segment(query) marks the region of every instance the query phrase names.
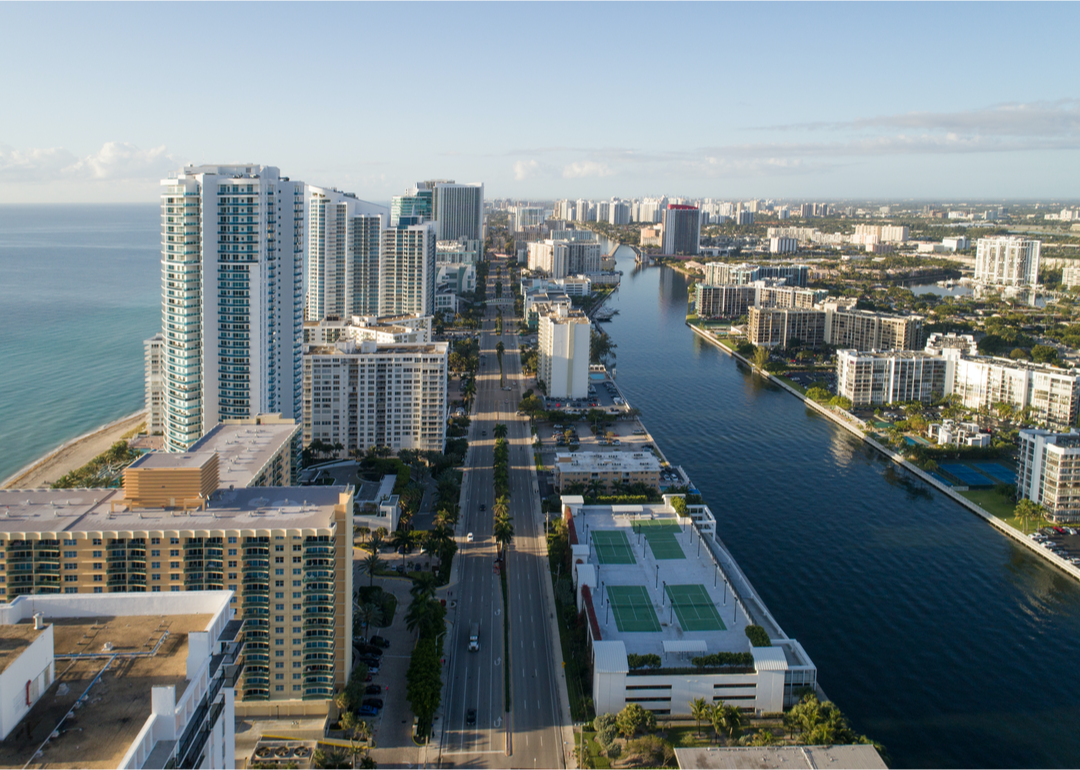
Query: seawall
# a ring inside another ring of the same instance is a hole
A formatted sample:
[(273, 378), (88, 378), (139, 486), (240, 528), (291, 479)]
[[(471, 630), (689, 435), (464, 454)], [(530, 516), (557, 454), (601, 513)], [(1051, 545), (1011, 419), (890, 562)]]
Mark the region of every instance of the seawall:
[[(905, 459), (902, 455), (885, 446), (867, 434), (864, 423), (845, 412), (841, 413), (815, 402), (768, 372), (756, 372), (801, 400), (808, 406), (859, 438), (888, 458), (984, 520), (1004, 534), (1075, 579), (1080, 580), (1080, 568), (1044, 548), (1024, 534)], [(753, 368), (753, 364), (743, 356), (721, 344), (711, 333), (687, 323), (694, 333), (729, 355), (745, 363)]]

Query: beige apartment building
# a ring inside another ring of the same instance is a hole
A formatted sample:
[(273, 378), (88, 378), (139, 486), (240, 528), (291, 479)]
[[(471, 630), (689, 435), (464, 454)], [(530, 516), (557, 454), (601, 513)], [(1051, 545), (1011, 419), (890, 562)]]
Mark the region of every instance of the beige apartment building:
[(917, 350), (923, 347), (923, 319), (919, 316), (897, 316), (856, 309), (831, 300), (821, 304), (825, 314), (825, 342), (836, 347), (863, 351), (876, 350)]
[[(244, 619), (244, 670), (236, 689), (238, 715), (270, 714), (291, 715), (324, 713), (336, 689), (345, 684), (352, 664), (352, 487), (241, 487), (239, 472), (223, 466), (218, 452), (147, 454), (125, 472), (124, 489), (0, 490), (0, 553), (0, 597), (7, 601), (26, 594), (82, 594), (232, 590), (236, 617)], [(233, 489), (223, 482), (232, 475)]]
[(555, 472), (555, 487), (562, 493), (568, 484), (580, 483), (587, 486), (598, 481), (602, 486), (602, 492), (611, 493), (616, 482), (626, 486), (638, 483), (645, 483), (659, 491), (660, 461), (650, 452), (603, 452), (599, 453), (585, 452), (561, 452), (556, 455)]
[(804, 308), (772, 308), (752, 306), (748, 312), (747, 334), (749, 342), (756, 346), (786, 348), (790, 347), (793, 341), (798, 340), (802, 347), (810, 349), (820, 347), (824, 341), (825, 323), (825, 313), (819, 310)]

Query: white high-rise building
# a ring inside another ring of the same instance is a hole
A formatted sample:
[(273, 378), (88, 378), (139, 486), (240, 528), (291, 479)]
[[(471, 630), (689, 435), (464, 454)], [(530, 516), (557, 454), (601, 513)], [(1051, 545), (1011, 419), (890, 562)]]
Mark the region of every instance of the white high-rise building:
[(430, 183), (434, 191), (433, 202), (433, 216), (437, 223), (439, 240), (450, 240), (462, 237), (473, 240), (483, 240), (484, 184), (458, 184), (452, 181), (437, 181)]
[(974, 280), (986, 284), (1008, 286), (1038, 286), (1038, 272), (1041, 241), (1001, 236), (989, 238), (980, 238), (977, 242), (977, 248)]
[(164, 338), (163, 417), (166, 450), (183, 451), (219, 421), (264, 413), (279, 413), (288, 419), (300, 416), (305, 183), (281, 177), (277, 168), (257, 165), (212, 166), (190, 166), (162, 182), (162, 333)]
[(610, 204), (608, 220), (609, 224), (616, 225), (622, 225), (629, 224), (630, 220), (630, 204), (624, 201), (614, 201)]
[(144, 342), (145, 384), (145, 403), (147, 415), (147, 431), (149, 435), (161, 435), (164, 431), (164, 379), (163, 375), (164, 365), (164, 336), (160, 332)]
[(545, 383), (547, 396), (551, 398), (584, 399), (588, 394), (591, 333), (590, 320), (580, 310), (571, 310), (562, 305), (558, 305), (538, 319), (538, 360), (537, 377)]
[(543, 207), (529, 206), (518, 206), (515, 210), (515, 230), (520, 231), (530, 227), (536, 227), (542, 225), (544, 221), (544, 211)]
[(426, 222), (421, 224), (404, 224), (384, 230), (380, 259), (378, 316), (402, 315), (433, 315), (435, 310), (436, 264), (436, 223)]
[(378, 309), (380, 233), (389, 223), (390, 213), (388, 208), (360, 200), (351, 194), (324, 188), (308, 187), (308, 234), (306, 319), (312, 320), (374, 314)]
[(326, 346), (305, 345), (304, 366), (304, 400), (303, 439), (306, 446), (315, 438), (330, 444), (341, 443), (345, 452), (384, 445), (396, 453), (404, 449), (443, 451), (445, 438), (448, 343), (382, 344), (369, 339), (361, 342), (345, 340)]
[(1026, 429), (1019, 432), (1020, 449), (1018, 454), (1017, 481), (1017, 493), (1019, 498), (1025, 498), (1043, 506), (1047, 513), (1047, 518), (1056, 523), (1074, 523), (1080, 520), (1080, 435), (1075, 432), (1061, 433), (1044, 430)]

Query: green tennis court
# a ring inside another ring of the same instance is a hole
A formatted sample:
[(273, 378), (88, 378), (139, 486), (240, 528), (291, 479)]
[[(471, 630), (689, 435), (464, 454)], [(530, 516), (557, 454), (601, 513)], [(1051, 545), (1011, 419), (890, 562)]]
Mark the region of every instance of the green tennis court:
[(661, 627), (644, 586), (607, 586), (608, 600), (618, 628), (619, 632), (660, 632)]
[(691, 584), (689, 585), (666, 585), (666, 591), (683, 631), (708, 631), (727, 630), (703, 584)]
[(648, 536), (653, 532), (671, 531), (675, 533), (681, 532), (681, 527), (675, 518), (661, 518), (659, 519), (644, 519), (636, 520), (632, 522), (633, 529), (635, 533), (639, 533), (643, 532)]
[(608, 564), (635, 564), (636, 560), (633, 554), (625, 532), (618, 530), (593, 530), (590, 534), (593, 546), (595, 547), (598, 561), (601, 565)]
[(659, 519), (644, 519), (633, 522), (634, 533), (642, 533), (648, 542), (655, 559), (659, 560), (678, 559), (685, 559), (685, 555), (678, 543), (675, 536), (683, 531), (677, 521), (672, 518), (663, 518)]

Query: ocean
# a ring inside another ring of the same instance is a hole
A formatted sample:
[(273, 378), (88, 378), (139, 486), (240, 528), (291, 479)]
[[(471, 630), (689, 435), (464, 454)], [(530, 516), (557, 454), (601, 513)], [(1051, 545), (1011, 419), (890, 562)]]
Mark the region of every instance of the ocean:
[(160, 210), (157, 204), (131, 205), (0, 205), (0, 480), (7, 478), (24, 466), (64, 442), (140, 409), (144, 402), (143, 341), (160, 331)]

